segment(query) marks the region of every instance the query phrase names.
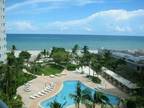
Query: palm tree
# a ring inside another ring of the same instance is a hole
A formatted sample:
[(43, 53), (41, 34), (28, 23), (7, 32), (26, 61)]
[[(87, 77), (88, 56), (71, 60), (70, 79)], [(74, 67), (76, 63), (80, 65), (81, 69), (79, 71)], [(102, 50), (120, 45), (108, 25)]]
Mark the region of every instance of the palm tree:
[(40, 74), (37, 72), (41, 71), (41, 65), (36, 63), (33, 63), (31, 67), (31, 70), (32, 74)]
[(90, 96), (86, 94), (88, 93), (88, 90), (87, 89), (83, 90), (81, 88), (81, 83), (78, 81), (76, 88), (75, 94), (70, 94), (70, 96), (74, 101), (77, 108), (79, 108), (81, 102), (82, 103), (86, 105), (88, 105), (87, 102), (88, 104), (88, 100), (86, 100), (91, 98), (87, 96)]
[(15, 57), (14, 54), (14, 53), (12, 50), (11, 52), (7, 54), (7, 63), (0, 65), (0, 98), (3, 99), (7, 104), (8, 102), (9, 107), (12, 108), (16, 108), (17, 106), (21, 107), (19, 106), (22, 105), (20, 102), (21, 98), (17, 98), (19, 99), (20, 99), (20, 100), (14, 99), (14, 97), (16, 94), (16, 89), (18, 86), (20, 82), (16, 79), (22, 76), (20, 75), (23, 75), (22, 70), (24, 68), (21, 68), (23, 64), (20, 60), (20, 59)]
[(126, 108), (126, 106), (127, 100), (122, 98), (121, 98), (118, 104), (118, 108)]
[(31, 54), (27, 51), (21, 51), (19, 55), (19, 58), (24, 61), (26, 60), (28, 63), (29, 58), (30, 60)]
[(49, 51), (47, 49), (46, 54), (46, 56), (49, 57)]
[(40, 53), (45, 57), (46, 57), (47, 53), (46, 49), (45, 49)]
[(85, 65), (89, 67), (89, 75), (90, 77), (90, 73), (91, 61), (91, 52), (90, 54), (88, 46), (84, 46), (83, 49), (83, 57), (82, 57), (84, 64)]
[(12, 47), (11, 51), (14, 53), (16, 49), (16, 46), (14, 45), (12, 45)]
[(80, 102), (86, 105), (87, 108), (95, 108), (95, 106), (96, 104), (101, 105), (102, 108), (106, 105), (110, 105), (112, 108), (112, 106), (109, 101), (109, 98), (101, 92), (97, 91), (92, 92), (90, 89), (79, 90), (79, 83), (77, 84), (77, 88), (78, 90), (75, 92), (79, 91), (79, 93), (77, 93), (70, 95), (74, 100), (76, 102), (77, 108), (79, 108), (79, 104)]
[(106, 96), (101, 92), (95, 91), (94, 93), (90, 93), (93, 95), (89, 96), (92, 98), (90, 99), (93, 104), (93, 108), (95, 108), (96, 103), (97, 104), (101, 105), (102, 108), (103, 106), (104, 105), (109, 104), (110, 105), (108, 97)]
[(83, 95), (81, 100), (84, 105), (85, 103), (86, 108), (92, 108), (92, 104), (93, 105), (91, 100), (91, 96), (93, 95), (89, 95), (92, 93), (90, 89), (87, 88), (83, 90), (82, 93)]
[(82, 74), (84, 72), (83, 69), (84, 64), (85, 65), (84, 61), (85, 62), (82, 56), (81, 58), (80, 56), (79, 61), (79, 66), (80, 66), (82, 70)]
[(102, 58), (104, 62), (103, 62), (106, 67), (110, 64), (108, 63), (111, 62), (112, 54), (110, 51), (111, 50), (104, 50), (103, 58)]
[(87, 50), (89, 50), (88, 46), (84, 46), (83, 49), (83, 54), (87, 54), (89, 51)]
[(55, 100), (51, 103), (50, 104), (50, 108), (63, 108), (66, 103), (66, 102), (63, 104), (60, 103)]
[(86, 89), (82, 90), (81, 87), (81, 83), (78, 81), (76, 88), (75, 94), (70, 94), (70, 96), (74, 101), (77, 108), (81, 107), (80, 106), (80, 103), (82, 103), (89, 107), (90, 105), (91, 107), (91, 101), (90, 100), (91, 98), (89, 94), (90, 94), (90, 90), (88, 89)]
[[(92, 69), (96, 71), (97, 75), (97, 76), (101, 73), (101, 69), (102, 67), (100, 63), (98, 61), (94, 61), (92, 64)], [(94, 77), (94, 73), (93, 71), (93, 75)]]
[(108, 58), (107, 59), (111, 58), (112, 52), (111, 54), (110, 50), (105, 50), (104, 53), (104, 58)]
[(1, 68), (4, 69), (2, 71), (4, 72), (2, 76), (3, 76), (1, 85), (4, 93), (7, 95), (7, 100), (10, 100), (15, 92), (16, 90), (15, 89), (16, 85), (15, 80), (16, 79), (15, 74), (17, 74), (18, 70), (17, 72), (17, 66), (15, 65), (16, 63), (16, 59), (13, 52), (9, 53), (8, 52), (7, 60), (7, 64), (3, 65), (5, 67)]
[(78, 44), (74, 45), (74, 47), (72, 49), (72, 56), (76, 63), (77, 62), (78, 64), (77, 60), (78, 62), (78, 57), (79, 59), (77, 52), (79, 48)]
[(89, 75), (90, 77), (90, 73), (91, 61), (91, 54), (88, 52), (89, 53), (85, 54), (84, 58), (86, 59), (84, 59), (86, 64), (89, 68)]
[(74, 47), (72, 49), (72, 53), (75, 54), (76, 54), (79, 48), (78, 44), (74, 45)]
[(80, 82), (78, 81), (76, 88), (75, 94), (70, 94), (70, 96), (74, 101), (77, 107), (78, 108), (79, 108), (82, 97), (82, 91)]

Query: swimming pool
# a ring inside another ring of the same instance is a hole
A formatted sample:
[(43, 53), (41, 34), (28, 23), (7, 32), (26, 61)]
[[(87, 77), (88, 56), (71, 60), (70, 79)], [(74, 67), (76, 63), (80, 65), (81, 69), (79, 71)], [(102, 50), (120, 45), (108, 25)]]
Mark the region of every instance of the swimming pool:
[[(64, 81), (63, 83), (63, 87), (59, 93), (53, 97), (50, 98), (46, 100), (41, 102), (40, 105), (42, 108), (50, 108), (49, 105), (49, 104), (55, 100), (59, 102), (60, 103), (64, 104), (66, 102), (65, 106), (63, 107), (65, 108), (69, 106), (74, 104), (74, 102), (69, 95), (69, 94), (73, 94), (75, 93), (75, 89), (78, 81), (74, 80), (75, 81)], [(106, 95), (109, 99), (111, 104), (115, 105), (118, 104), (119, 100), (119, 99), (118, 97), (107, 94)], [(82, 83), (81, 82), (81, 86), (82, 90), (87, 88), (93, 91), (95, 90), (88, 87)]]

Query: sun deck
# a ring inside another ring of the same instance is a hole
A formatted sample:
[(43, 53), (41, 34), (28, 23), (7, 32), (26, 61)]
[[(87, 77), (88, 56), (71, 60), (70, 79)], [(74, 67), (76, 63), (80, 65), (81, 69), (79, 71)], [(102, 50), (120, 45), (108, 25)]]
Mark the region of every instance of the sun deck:
[[(70, 72), (66, 70), (64, 70), (62, 75), (60, 76), (55, 76), (54, 78), (46, 76), (40, 76), (35, 79), (30, 82), (32, 82), (31, 85), (31, 91), (29, 92), (24, 91), (24, 86), (19, 87), (17, 90), (17, 94), (21, 95), (22, 97), (22, 99), (24, 103), (24, 107), (27, 108), (39, 108), (39, 103), (44, 100), (49, 98), (57, 94), (62, 87), (63, 81), (70, 80), (79, 80), (88, 86), (88, 87), (95, 88), (97, 87), (95, 83), (92, 83), (88, 78), (87, 79), (85, 74), (81, 74), (76, 72)], [(103, 82), (104, 82), (106, 86), (105, 86), (103, 90), (105, 92), (109, 92), (107, 93), (111, 94), (121, 97), (126, 97), (127, 95), (118, 89), (101, 77), (102, 81)], [(56, 84), (53, 89), (51, 93), (48, 93), (45, 95), (35, 99), (30, 99), (30, 95), (35, 94), (42, 90), (47, 84), (51, 82), (52, 81), (56, 81)]]

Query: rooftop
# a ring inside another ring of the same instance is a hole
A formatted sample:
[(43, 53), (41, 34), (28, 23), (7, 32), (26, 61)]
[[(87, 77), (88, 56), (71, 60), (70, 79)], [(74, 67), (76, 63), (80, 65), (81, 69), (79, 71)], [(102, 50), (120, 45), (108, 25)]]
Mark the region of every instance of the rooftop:
[(117, 74), (112, 71), (107, 69), (108, 68), (103, 67), (103, 72), (104, 72), (112, 77), (116, 80), (118, 81), (127, 87), (131, 89), (135, 89), (138, 88), (137, 85), (126, 79)]
[(113, 55), (118, 57), (125, 58), (127, 61), (132, 62), (139, 64), (140, 64), (144, 65), (144, 56), (140, 55), (139, 57), (138, 55), (136, 56), (132, 54), (128, 53), (120, 52), (115, 52), (117, 51), (111, 53), (113, 54)]

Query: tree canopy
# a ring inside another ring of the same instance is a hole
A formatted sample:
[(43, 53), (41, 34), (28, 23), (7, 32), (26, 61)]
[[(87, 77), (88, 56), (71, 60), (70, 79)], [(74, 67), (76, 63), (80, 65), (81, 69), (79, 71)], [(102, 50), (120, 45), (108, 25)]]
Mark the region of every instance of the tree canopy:
[(51, 55), (50, 55), (56, 63), (63, 64), (63, 63), (67, 63), (69, 60), (69, 55), (70, 57), (69, 53), (70, 52), (68, 52), (63, 48), (58, 48), (54, 47), (51, 52)]
[(31, 54), (30, 53), (26, 51), (23, 51), (19, 54), (19, 58), (26, 60), (29, 60), (31, 56)]

